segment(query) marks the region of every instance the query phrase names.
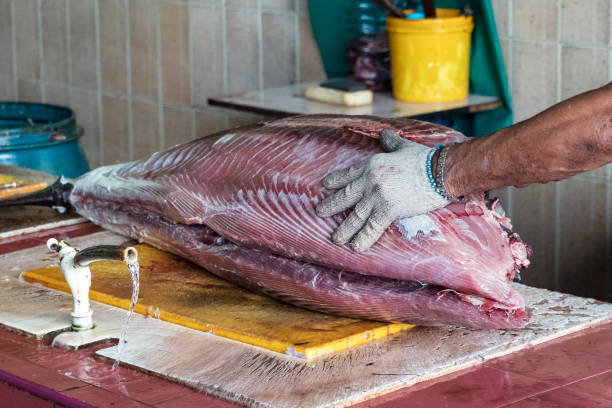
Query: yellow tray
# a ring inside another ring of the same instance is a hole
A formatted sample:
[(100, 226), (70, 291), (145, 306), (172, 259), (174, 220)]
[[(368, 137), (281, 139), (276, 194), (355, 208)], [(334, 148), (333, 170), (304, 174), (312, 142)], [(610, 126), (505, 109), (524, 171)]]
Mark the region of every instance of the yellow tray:
[(0, 200), (12, 198), (22, 195), (27, 194), (43, 189), (47, 187), (47, 183), (41, 182), (31, 182), (19, 179), (12, 176), (0, 173)]
[[(327, 355), (408, 329), (414, 326), (405, 324), (393, 324), (340, 317), (311, 311), (276, 301), (268, 297), (255, 294), (223, 280), (195, 265), (178, 257), (158, 250), (147, 245), (137, 245), (140, 261), (140, 296), (135, 311), (140, 314), (154, 316), (166, 321), (293, 356), (309, 359)], [(117, 262), (98, 262), (91, 265), (92, 275), (91, 299), (125, 309), (129, 308), (132, 284), (125, 264)], [(22, 275), (26, 281), (39, 283), (53, 289), (69, 292), (69, 289), (58, 267), (47, 267), (26, 272)]]

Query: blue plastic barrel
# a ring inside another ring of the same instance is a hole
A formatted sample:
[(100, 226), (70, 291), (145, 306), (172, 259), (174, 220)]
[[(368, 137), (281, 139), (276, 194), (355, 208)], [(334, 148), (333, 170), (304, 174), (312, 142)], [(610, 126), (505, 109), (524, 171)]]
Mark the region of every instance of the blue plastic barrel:
[(67, 177), (77, 177), (88, 171), (89, 167), (83, 151), (79, 143), (79, 139), (83, 134), (83, 128), (77, 124), (74, 112), (69, 108), (53, 105), (33, 103), (7, 102), (0, 102), (0, 164), (19, 166)]

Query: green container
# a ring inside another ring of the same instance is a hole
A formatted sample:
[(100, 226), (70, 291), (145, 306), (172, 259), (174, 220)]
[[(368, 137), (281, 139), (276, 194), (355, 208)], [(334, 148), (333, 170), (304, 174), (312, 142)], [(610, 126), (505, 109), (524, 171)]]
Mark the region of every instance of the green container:
[(52, 105), (33, 103), (7, 102), (0, 102), (0, 164), (18, 166), (73, 178), (79, 176), (90, 170), (85, 155), (79, 143), (79, 139), (83, 134), (83, 128), (77, 125), (74, 113), (70, 108)]

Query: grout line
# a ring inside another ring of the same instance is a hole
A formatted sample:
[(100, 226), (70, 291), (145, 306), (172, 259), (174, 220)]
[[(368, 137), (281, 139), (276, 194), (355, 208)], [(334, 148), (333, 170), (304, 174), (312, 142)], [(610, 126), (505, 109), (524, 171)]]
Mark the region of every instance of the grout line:
[[(512, 96), (513, 84), (514, 84), (513, 65), (513, 57), (514, 41), (512, 40), (508, 40), (508, 48), (509, 46), (508, 53), (508, 79), (510, 95)], [(514, 122), (514, 118), (513, 116), (513, 120)]]
[[(611, 47), (608, 51), (608, 64), (609, 72), (608, 81), (611, 82), (612, 82), (612, 49)], [(611, 27), (611, 32), (612, 30), (612, 25)]]
[[(600, 372), (598, 372), (575, 379), (566, 383), (559, 384), (555, 384), (546, 380), (539, 379), (550, 387), (539, 391), (530, 393), (515, 400), (511, 400), (502, 404), (499, 408), (511, 407), (520, 402), (536, 396), (567, 387), (583, 381), (611, 373), (612, 373), (612, 369), (608, 369)], [(482, 364), (488, 368), (502, 372), (507, 373), (507, 371), (501, 368), (496, 367), (490, 364), (494, 361), (490, 360)], [(517, 373), (513, 374), (533, 380), (538, 380), (538, 379), (527, 374)]]
[[(192, 15), (191, 11), (193, 8), (193, 1), (191, 0), (188, 3), (189, 11), (188, 15), (189, 33), (189, 59), (190, 81), (190, 106), (194, 106), (194, 101), (195, 89), (193, 60), (194, 52), (194, 46), (192, 28)], [(196, 113), (195, 109), (190, 109), (191, 131), (191, 140), (194, 140), (196, 137)]]
[[(561, 243), (561, 222), (560, 218), (561, 212), (561, 204), (562, 186), (561, 182), (555, 182), (555, 199), (554, 222), (555, 233), (554, 258), (554, 289), (558, 291), (561, 289), (561, 268), (560, 263)], [(562, 19), (562, 6), (561, 2), (558, 2), (557, 7), (557, 17), (558, 21), (557, 30), (557, 91), (557, 102), (559, 102), (561, 98), (562, 88), (561, 84), (562, 69), (561, 65), (562, 61), (561, 29), (560, 26)]]
[(555, 190), (554, 229), (554, 243), (555, 241), (554, 250), (554, 290), (559, 291), (561, 288), (560, 263), (561, 239), (561, 224), (560, 220), (561, 210), (561, 204), (562, 184), (558, 180), (555, 184)]
[(591, 379), (600, 376), (612, 373), (612, 369), (608, 369), (601, 372), (599, 372), (579, 378), (562, 385), (561, 387), (566, 387), (577, 383), (582, 381)]
[[(609, 40), (608, 47), (609, 45), (608, 54), (608, 69), (609, 67), (608, 80), (610, 82), (612, 82), (612, 0), (610, 0), (609, 11)], [(608, 177), (609, 179), (611, 175), (610, 168), (608, 168)]]
[[(509, 82), (510, 92), (512, 95), (513, 77), (513, 55), (514, 41), (512, 40), (513, 28), (513, 0), (508, 0), (508, 22), (509, 46)], [(514, 216), (514, 187), (511, 186), (507, 188), (507, 200), (506, 209), (511, 220)], [(516, 122), (515, 116), (513, 116), (513, 122)]]
[[(232, 11), (247, 12), (256, 12), (260, 10), (269, 13), (280, 15), (288, 16), (293, 15), (294, 11), (287, 9), (268, 7), (263, 6), (261, 7), (256, 6), (254, 7), (226, 6), (226, 9)], [(216, 7), (212, 5), (208, 5), (204, 4), (203, 7)]]
[(609, 9), (609, 41), (608, 45), (612, 48), (612, 0), (610, 0)]
[(226, 5), (226, 1), (222, 0), (221, 18), (222, 40), (222, 45), (223, 83), (223, 91), (224, 95), (227, 95), (229, 91), (228, 76), (228, 64), (227, 41), (227, 24)]
[(190, 111), (191, 125), (191, 131), (192, 135), (191, 136), (191, 140), (192, 140), (196, 139), (196, 111), (195, 109), (191, 109)]
[(157, 8), (156, 34), (157, 52), (158, 85), (158, 124), (159, 128), (158, 132), (159, 142), (159, 149), (162, 150), (165, 148), (165, 140), (164, 117), (163, 99), (164, 95), (163, 91), (162, 60), (162, 55), (161, 26), (162, 5), (160, 1)]
[[(510, 408), (521, 402), (523, 402), (531, 398), (539, 396), (559, 389), (565, 387), (562, 385), (557, 385), (546, 382), (546, 384), (550, 385), (550, 388), (546, 388), (540, 391), (535, 392), (531, 392), (526, 395), (521, 397), (518, 399), (513, 399), (503, 403), (499, 408)], [(520, 375), (532, 379), (528, 375), (518, 374)], [(504, 369), (499, 371), (505, 371)], [(534, 378), (533, 380), (538, 380)]]
[(513, 0), (508, 0), (508, 11), (507, 9), (508, 15), (508, 34), (511, 38), (513, 35)]
[(258, 45), (258, 87), (259, 91), (263, 91), (264, 87), (264, 78), (263, 69), (264, 65), (263, 56), (263, 34), (262, 19), (261, 0), (257, 0), (257, 13)]
[[(606, 290), (605, 292), (608, 297), (607, 301), (612, 302), (612, 219), (612, 187), (609, 183), (612, 178), (612, 166), (608, 165), (606, 169), (606, 240), (605, 238), (606, 248), (605, 260), (606, 276), (605, 282)], [(608, 81), (612, 83), (612, 0), (609, 1), (609, 35), (608, 46), (610, 47), (608, 50)]]
[(130, 7), (129, 0), (124, 0), (125, 14), (124, 20), (125, 28), (125, 39), (126, 69), (127, 79), (126, 77), (127, 107), (127, 120), (128, 142), (128, 159), (133, 161), (134, 151), (134, 142), (132, 124), (133, 126), (132, 109), (132, 97), (131, 56), (131, 42)]
[[(114, 98), (132, 99), (133, 101), (158, 105), (159, 101), (147, 97), (136, 95), (131, 96), (126, 93), (107, 90), (102, 89), (102, 95)], [(214, 107), (204, 106), (197, 106), (185, 105), (171, 101), (163, 101), (163, 106), (183, 111), (189, 111), (194, 110), (204, 112), (210, 111)], [(71, 92), (74, 90), (89, 92), (96, 92), (97, 89), (78, 85), (72, 85), (64, 82), (50, 81), (46, 81), (45, 84), (65, 89)], [(31, 83), (38, 85), (42, 84), (42, 81), (38, 80), (26, 80)]]
[[(226, 4), (226, 0), (222, 0), (222, 16), (221, 20), (222, 24), (222, 47), (223, 69), (223, 90), (225, 96), (229, 93), (229, 68), (227, 40), (227, 19)], [(229, 118), (227, 114), (224, 114), (223, 117), (224, 123), (224, 127), (227, 128), (229, 127)]]
[[(72, 57), (71, 53), (72, 49), (71, 44), (71, 23), (70, 0), (65, 0), (66, 12), (66, 40), (67, 48), (67, 76), (68, 84), (72, 87)], [(69, 90), (72, 91), (72, 89)]]
[[(507, 27), (509, 36), (508, 65), (509, 76), (508, 80), (509, 84), (509, 91), (512, 96), (513, 84), (513, 57), (514, 41), (512, 40), (513, 30), (513, 0), (509, 0), (508, 3), (508, 27)], [(514, 217), (514, 188), (510, 186), (507, 189), (507, 198), (506, 209), (511, 219)], [(513, 113), (513, 122), (516, 122), (516, 117)]]
[(41, 97), (42, 102), (46, 104), (46, 89), (44, 79), (45, 81), (45, 71), (43, 43), (42, 16), (42, 0), (37, 0), (37, 15), (38, 37), (39, 59), (40, 59), (39, 66), (39, 76), (41, 83), (40, 87)]
[(99, 0), (94, 0), (94, 10), (95, 28), (96, 66), (97, 76), (96, 74), (97, 90), (98, 112), (98, 120), (99, 124), (98, 129), (99, 157), (99, 161), (98, 165), (102, 165), (104, 162), (104, 127), (103, 118), (102, 95), (102, 82), (101, 67), (100, 32), (100, 23)]
[(572, 180), (580, 180), (588, 182), (595, 183), (610, 185), (612, 186), (612, 180), (609, 180), (604, 178), (600, 178), (596, 176), (585, 175), (583, 174), (579, 174), (577, 175), (572, 177)]
[[(605, 275), (606, 277), (604, 281), (605, 287), (605, 292), (609, 299), (604, 299), (609, 302), (612, 301), (612, 247), (611, 249), (612, 241), (612, 186), (606, 182), (606, 199), (605, 203), (606, 207), (606, 236), (605, 241), (606, 245), (605, 256), (605, 267), (606, 271)], [(610, 166), (608, 166), (608, 175), (610, 172)]]
[(514, 187), (510, 186), (511, 187), (507, 187), (507, 202), (505, 206), (505, 208), (508, 213), (509, 218), (513, 219), (514, 215), (514, 199), (513, 195)]
[[(510, 90), (510, 94), (512, 95), (513, 84), (514, 78), (513, 71), (514, 73), (513, 62), (513, 57), (514, 41), (512, 38), (514, 30), (513, 25), (513, 0), (508, 0), (508, 31), (509, 39), (508, 37), (509, 45), (508, 55), (509, 73), (508, 78)], [(512, 188), (509, 191), (509, 199), (512, 195)], [(515, 122), (515, 119), (513, 115), (513, 122)]]
[(11, 19), (12, 52), (12, 76), (14, 88), (14, 99), (17, 100), (19, 99), (18, 80), (18, 70), (17, 51), (16, 28), (15, 8), (14, 1), (16, 0), (11, 0), (9, 5), (10, 9)]
[[(193, 111), (198, 112), (208, 112), (221, 110), (225, 110), (224, 108), (211, 106), (200, 106), (182, 105), (182, 104), (170, 101), (164, 101), (162, 106), (185, 112), (189, 112)], [(102, 89), (102, 96), (106, 96), (118, 99), (127, 99), (129, 98), (134, 101), (144, 103), (151, 105), (158, 105), (159, 101), (144, 96), (134, 95), (130, 97), (127, 93), (111, 91)], [(97, 92), (97, 89), (78, 85), (72, 85), (64, 82), (50, 81), (46, 81), (45, 84), (65, 89), (69, 92), (73, 92), (73, 90), (88, 92), (90, 93)], [(25, 80), (30, 83), (37, 85), (41, 85), (43, 81), (37, 80)]]
[(520, 42), (532, 44), (554, 45), (560, 44), (567, 47), (580, 48), (588, 49), (593, 50), (606, 50), (610, 48), (607, 44), (602, 45), (567, 41), (557, 40), (535, 39), (531, 39), (512, 36), (506, 36), (500, 35), (499, 38), (501, 40), (511, 40), (516, 42)]
[(557, 18), (558, 22), (557, 27), (557, 86), (557, 103), (562, 100), (562, 37), (562, 30), (560, 27), (563, 15), (563, 10), (561, 2), (557, 2)]
[[(194, 54), (193, 27), (192, 20), (193, 1), (189, 0), (187, 4), (188, 10), (188, 19), (187, 23), (188, 25), (189, 57), (189, 75), (190, 81), (189, 80), (190, 99), (189, 97), (190, 106), (194, 106), (194, 95), (196, 94), (194, 76), (194, 69), (193, 64)], [(195, 125), (195, 111), (192, 110), (190, 113), (191, 123), (191, 140), (195, 139), (196, 128)]]
[(300, 32), (300, 17), (298, 12), (301, 7), (300, 0), (295, 0), (294, 3), (295, 12), (294, 17), (295, 43), (295, 83), (300, 85), (301, 81), (301, 72), (300, 67), (301, 63), (300, 54), (301, 45)]

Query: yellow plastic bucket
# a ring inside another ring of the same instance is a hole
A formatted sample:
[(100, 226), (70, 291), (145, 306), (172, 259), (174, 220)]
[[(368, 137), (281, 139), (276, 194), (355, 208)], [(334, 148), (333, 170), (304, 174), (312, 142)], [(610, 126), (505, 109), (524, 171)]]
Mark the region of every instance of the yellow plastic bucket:
[(397, 99), (410, 102), (432, 102), (461, 100), (468, 96), (470, 45), (471, 33), (473, 29), (473, 17), (460, 15), (460, 11), (455, 9), (436, 9), (437, 18), (412, 20), (393, 17), (387, 19), (387, 30), (389, 34), (393, 95)]

